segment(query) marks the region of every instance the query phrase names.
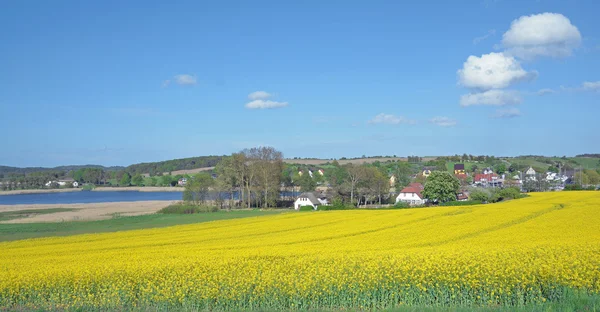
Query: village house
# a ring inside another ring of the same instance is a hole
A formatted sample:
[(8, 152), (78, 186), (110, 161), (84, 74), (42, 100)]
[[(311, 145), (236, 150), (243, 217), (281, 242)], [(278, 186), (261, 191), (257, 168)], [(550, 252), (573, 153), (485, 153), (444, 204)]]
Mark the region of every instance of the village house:
[(460, 175), (465, 174), (465, 168), (464, 164), (454, 164), (454, 174), (456, 175)]
[(485, 187), (500, 187), (504, 184), (504, 179), (500, 177), (496, 174), (492, 172), (493, 173), (485, 174), (476, 174), (473, 180), (473, 182), (476, 186)]
[(181, 186), (185, 186), (187, 183), (187, 179), (185, 178), (180, 178), (178, 181), (178, 185)]
[(461, 192), (457, 193), (457, 201), (467, 201), (468, 199), (468, 193), (467, 193), (463, 191), (459, 191)]
[(394, 175), (390, 175), (392, 176), (389, 179), (389, 183), (390, 187), (394, 187), (394, 186), (396, 182), (396, 177)]
[(492, 169), (490, 168), (487, 168), (483, 169), (482, 173), (485, 175), (493, 174), (494, 173)]
[(423, 176), (427, 178), (435, 169), (435, 167), (424, 167), (422, 173)]
[(71, 178), (66, 178), (64, 179), (56, 180), (52, 181), (48, 181), (45, 185), (46, 187), (50, 187), (53, 185), (51, 184), (56, 184), (61, 187), (63, 187), (69, 185), (74, 187), (78, 187), (79, 185), (79, 183), (73, 179)]
[(426, 203), (426, 198), (425, 200), (421, 193), (424, 188), (422, 184), (418, 183), (412, 183), (408, 185), (408, 186), (401, 190), (396, 199), (396, 203), (400, 202), (404, 202), (410, 205), (421, 205)]
[(301, 206), (312, 206), (314, 210), (317, 210), (318, 206), (325, 205), (329, 204), (328, 203), (327, 199), (324, 197), (317, 197), (314, 193), (310, 192), (306, 192), (301, 194), (300, 194), (294, 203), (294, 208), (295, 210), (299, 210)]
[(525, 180), (532, 181), (537, 181), (536, 172), (532, 167), (528, 167), (530, 168), (525, 172), (526, 178), (525, 176)]

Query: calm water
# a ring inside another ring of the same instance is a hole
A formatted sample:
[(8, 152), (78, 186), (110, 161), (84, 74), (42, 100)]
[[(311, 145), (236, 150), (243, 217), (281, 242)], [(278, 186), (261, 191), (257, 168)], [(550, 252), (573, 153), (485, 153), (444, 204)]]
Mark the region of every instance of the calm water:
[[(0, 195), (0, 205), (27, 204), (61, 204), (84, 203), (121, 202), (162, 200), (182, 200), (183, 192), (150, 192), (128, 191), (77, 191), (75, 192), (53, 193), (31, 194), (7, 195)], [(281, 192), (280, 196), (291, 197), (299, 195), (299, 192)], [(217, 197), (217, 194), (211, 194), (208, 198), (213, 199)], [(224, 199), (229, 199), (229, 194), (221, 194)], [(234, 199), (238, 199), (237, 191), (234, 195)]]
[(25, 204), (61, 204), (84, 203), (119, 202), (141, 201), (162, 200), (182, 200), (182, 192), (150, 192), (128, 191), (78, 191), (76, 192), (52, 193), (34, 194), (0, 195), (0, 205)]

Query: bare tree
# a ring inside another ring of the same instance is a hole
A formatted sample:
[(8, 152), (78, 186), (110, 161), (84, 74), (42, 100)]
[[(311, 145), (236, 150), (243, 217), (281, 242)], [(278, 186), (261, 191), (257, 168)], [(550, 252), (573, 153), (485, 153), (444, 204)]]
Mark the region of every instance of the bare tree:
[[(268, 207), (276, 201), (279, 196), (281, 180), (281, 175), (283, 168), (283, 154), (272, 147), (257, 147), (245, 151), (244, 153), (248, 159), (250, 168), (249, 181), (255, 180), (257, 189), (261, 196), (259, 200), (261, 201), (263, 207)], [(249, 187), (251, 184), (247, 184)]]
[(347, 181), (349, 182), (350, 186), (350, 201), (353, 205), (354, 203), (354, 197), (355, 191), (359, 185), (359, 183), (363, 180), (365, 172), (364, 171), (364, 167), (359, 165), (360, 166), (356, 166), (350, 163), (346, 166), (347, 174)]

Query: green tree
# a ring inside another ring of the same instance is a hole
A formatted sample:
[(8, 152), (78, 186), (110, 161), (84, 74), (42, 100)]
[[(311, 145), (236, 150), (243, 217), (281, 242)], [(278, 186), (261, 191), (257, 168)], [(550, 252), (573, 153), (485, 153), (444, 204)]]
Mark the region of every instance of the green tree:
[(131, 182), (131, 175), (130, 177), (129, 173), (125, 172), (120, 180), (119, 186), (129, 186)]
[(210, 174), (206, 172), (200, 172), (187, 181), (187, 182), (183, 196), (184, 201), (192, 202), (197, 205), (200, 204), (204, 204), (208, 198), (208, 194), (210, 189), (214, 184), (214, 180)]
[(470, 191), (469, 195), (469, 199), (475, 201), (480, 201), (484, 203), (488, 202), (491, 198), (491, 194), (488, 190), (484, 189), (477, 188)]
[(297, 185), (299, 185), (302, 192), (310, 192), (315, 190), (316, 186), (316, 182), (313, 178), (312, 179), (308, 173), (302, 174), (304, 175), (299, 176), (297, 181), (296, 182)]
[(600, 175), (597, 171), (589, 169), (584, 170), (584, 171), (587, 176), (588, 180), (588, 183), (591, 185), (596, 185), (600, 184)]
[(559, 171), (557, 167), (552, 165), (550, 165), (547, 170), (548, 172), (559, 173)]
[(427, 178), (422, 195), (431, 202), (444, 203), (442, 202), (452, 201), (456, 200), (456, 195), (460, 187), (460, 183), (458, 179), (453, 175), (448, 172), (440, 171), (435, 171)]
[(131, 183), (137, 186), (143, 186), (144, 179), (143, 178), (140, 174), (136, 174), (131, 180)]
[(501, 175), (505, 173), (507, 170), (506, 165), (503, 163), (501, 163), (497, 165), (496, 164), (495, 168), (494, 168), (497, 173)]

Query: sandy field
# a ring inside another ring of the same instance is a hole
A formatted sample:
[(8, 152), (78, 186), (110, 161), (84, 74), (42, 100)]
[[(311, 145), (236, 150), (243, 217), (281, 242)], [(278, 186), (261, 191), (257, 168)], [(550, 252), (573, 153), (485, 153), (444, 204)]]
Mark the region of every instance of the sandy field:
[(140, 201), (136, 202), (123, 202), (101, 203), (79, 204), (37, 204), (29, 205), (25, 204), (21, 205), (0, 205), (0, 212), (24, 210), (32, 210), (58, 208), (66, 208), (79, 209), (74, 211), (60, 212), (55, 213), (34, 215), (26, 218), (4, 221), (0, 223), (24, 223), (47, 222), (84, 221), (108, 219), (112, 218), (114, 214), (119, 214), (125, 216), (141, 215), (154, 213), (159, 210), (178, 201)]

